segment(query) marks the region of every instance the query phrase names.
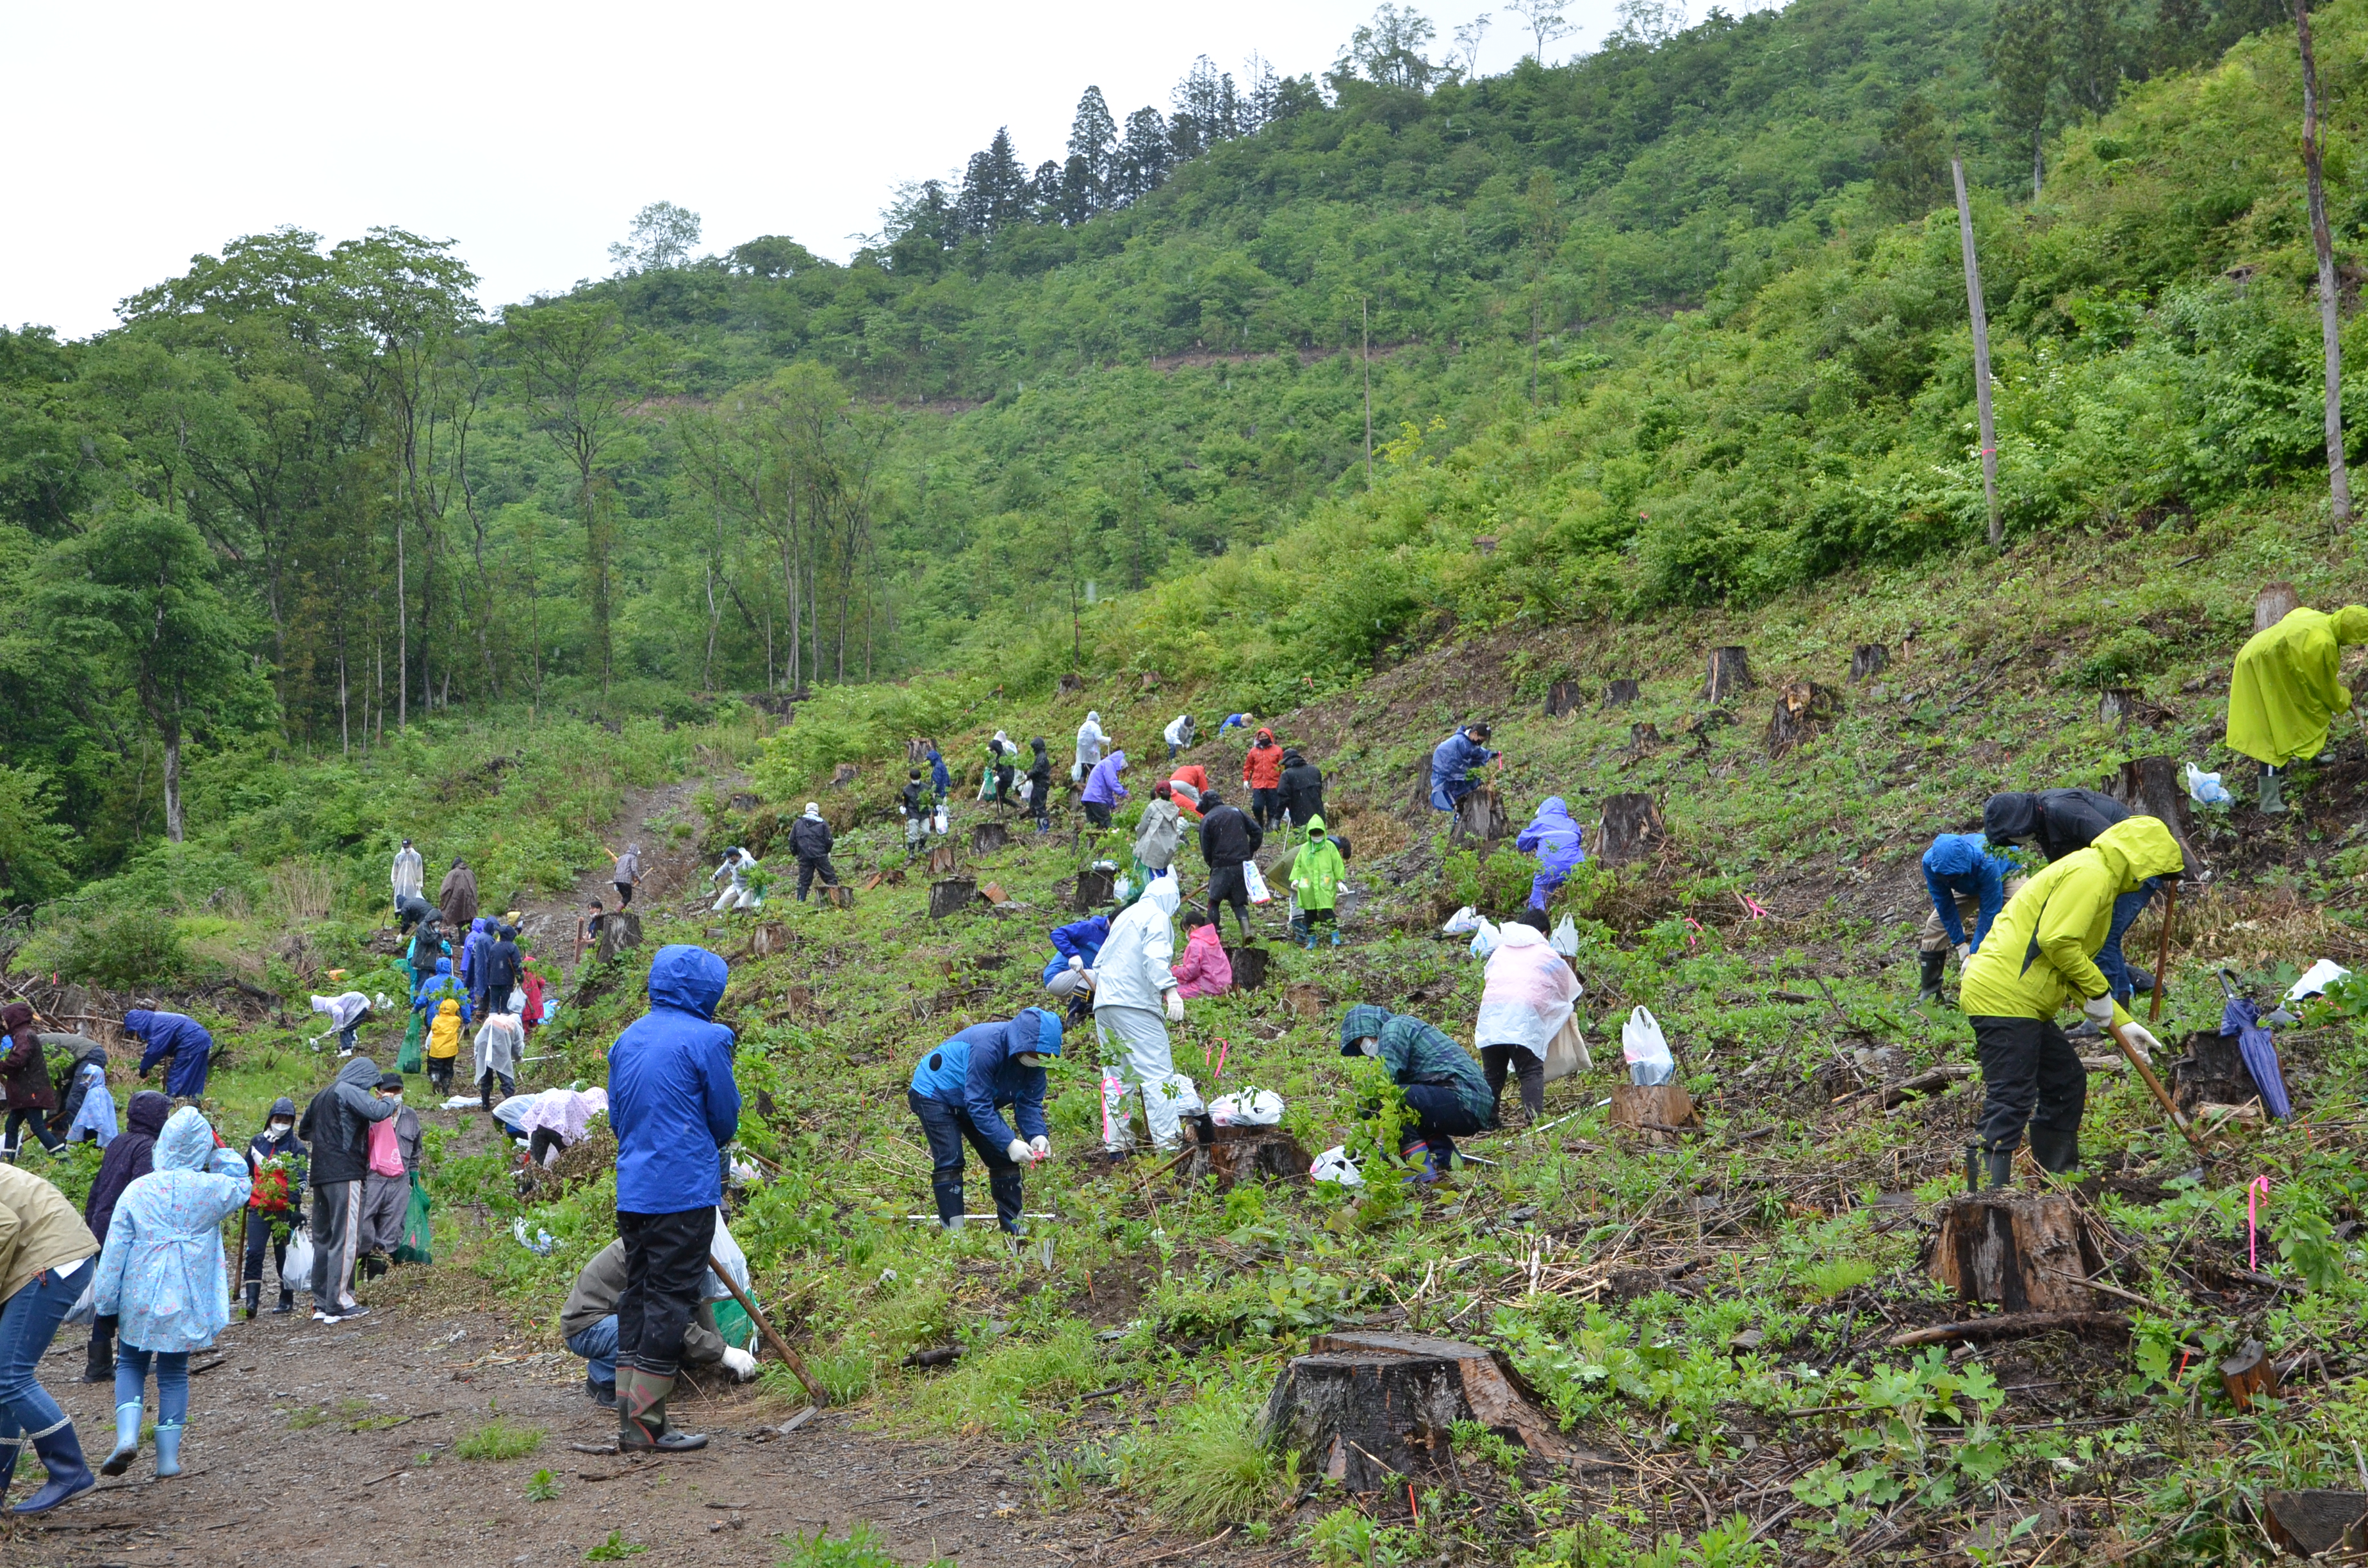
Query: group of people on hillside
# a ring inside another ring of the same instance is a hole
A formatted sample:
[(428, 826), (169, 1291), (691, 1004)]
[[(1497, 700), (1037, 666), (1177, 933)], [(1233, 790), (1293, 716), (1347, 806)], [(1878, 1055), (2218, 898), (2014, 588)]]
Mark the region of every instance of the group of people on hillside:
[[(462, 1040), (472, 1045), (475, 1085), (484, 1109), (516, 1092), (517, 1076), (532, 1034), (547, 1016), (547, 978), (523, 946), (518, 911), (497, 917), (475, 914), (477, 892), (473, 875), (458, 857), (445, 881), (443, 903), (419, 908), (402, 961), (409, 971), (409, 1017), (398, 1063), (408, 1071), (416, 1062), (438, 1095), (451, 1096)], [(357, 1048), (357, 1030), (372, 1011), (370, 999), (357, 990), (334, 997), (315, 997), (314, 1010), (328, 1013), (340, 1040), (340, 1057), (351, 1058)], [(417, 887), (420, 856), (406, 838), (395, 857), (393, 877), (399, 913), (404, 909), (405, 886)], [(639, 846), (630, 843), (611, 872), (622, 909), (640, 880)]]

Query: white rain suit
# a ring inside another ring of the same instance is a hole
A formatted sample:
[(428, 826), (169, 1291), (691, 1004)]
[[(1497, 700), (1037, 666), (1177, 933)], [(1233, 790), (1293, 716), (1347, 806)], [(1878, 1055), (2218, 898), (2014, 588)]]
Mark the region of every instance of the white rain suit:
[(1172, 919), (1181, 902), (1175, 878), (1155, 878), (1140, 899), (1111, 921), (1109, 935), (1095, 960), (1095, 1018), (1099, 1034), (1105, 1041), (1115, 1040), (1124, 1052), (1122, 1073), (1130, 1085), (1142, 1089), (1146, 1122), (1156, 1146), (1166, 1151), (1178, 1146), (1180, 1115), (1200, 1108), (1192, 1084), (1174, 1072), (1165, 1015), (1167, 994), (1178, 984), (1170, 967), (1174, 953)]

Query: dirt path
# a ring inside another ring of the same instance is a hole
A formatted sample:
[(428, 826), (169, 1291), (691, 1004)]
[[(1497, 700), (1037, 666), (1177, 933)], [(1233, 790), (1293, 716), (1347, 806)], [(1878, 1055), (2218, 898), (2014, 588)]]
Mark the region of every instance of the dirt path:
[[(614, 822), (604, 833), (603, 841), (611, 850), (621, 851), (628, 843), (640, 844), (643, 876), (632, 901), (636, 909), (663, 902), (696, 886), (708, 869), (698, 846), (699, 813), (693, 801), (703, 789), (726, 797), (744, 781), (735, 774), (687, 779), (651, 789), (631, 790), (620, 800)], [(572, 979), (576, 957), (575, 936), (577, 922), (593, 898), (609, 907), (617, 907), (611, 862), (605, 858), (580, 874), (571, 892), (558, 899), (532, 902), (522, 913), (521, 929), (531, 949)], [(687, 824), (691, 832), (677, 838), (674, 830), (679, 824)]]

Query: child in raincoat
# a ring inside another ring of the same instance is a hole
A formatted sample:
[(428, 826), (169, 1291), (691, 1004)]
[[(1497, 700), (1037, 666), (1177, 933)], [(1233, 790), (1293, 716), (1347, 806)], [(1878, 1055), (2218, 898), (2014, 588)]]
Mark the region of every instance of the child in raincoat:
[(1171, 969), (1178, 983), (1178, 994), (1186, 999), (1226, 994), (1234, 984), (1230, 959), (1223, 945), (1221, 931), (1208, 915), (1195, 909), (1185, 916), (1187, 940), (1183, 953)]
[(188, 1417), (189, 1352), (210, 1346), (229, 1320), (220, 1224), (247, 1205), (254, 1186), (243, 1155), (219, 1144), (212, 1129), (195, 1108), (184, 1107), (168, 1119), (155, 1143), (153, 1171), (127, 1185), (113, 1211), (94, 1288), (94, 1310), (119, 1319), (119, 1353), (116, 1370), (118, 1442), (100, 1470), (108, 1476), (123, 1474), (137, 1453), (146, 1379), (153, 1360), (157, 1382), (156, 1473), (161, 1478), (180, 1474), (180, 1447)]
[(2368, 642), (2368, 607), (2349, 606), (2332, 615), (2299, 608), (2248, 641), (2237, 655), (2231, 679), (2225, 744), (2260, 764), (2260, 809), (2265, 812), (2283, 812), (2281, 770), (2294, 759), (2316, 757), (2326, 748), (2331, 719), (2351, 708), (2351, 693), (2339, 680), (2341, 645)]
[(1541, 868), (1533, 879), (1528, 907), (1545, 913), (1552, 894), (1566, 880), (1573, 867), (1585, 861), (1582, 828), (1570, 816), (1563, 797), (1547, 797), (1530, 824), (1519, 834), (1514, 846), (1519, 852), (1537, 857)]
[(489, 1111), (494, 1108), (495, 1085), (505, 1099), (516, 1092), (516, 1080), (526, 1036), (517, 1014), (495, 1013), (488, 1015), (473, 1041), (476, 1074), (483, 1107)]
[(427, 1074), (435, 1092), (448, 1096), (451, 1094), (455, 1062), (459, 1052), (462, 1030), (461, 1008), (459, 1002), (448, 997), (441, 1002), (429, 1031), (426, 1061)]
[(1292, 932), (1310, 951), (1316, 946), (1315, 928), (1319, 924), (1331, 927), (1331, 946), (1341, 945), (1335, 915), (1339, 887), (1346, 869), (1339, 849), (1327, 835), (1324, 820), (1319, 814), (1308, 822), (1309, 839), (1293, 854), (1289, 881), (1299, 910), (1292, 922)]

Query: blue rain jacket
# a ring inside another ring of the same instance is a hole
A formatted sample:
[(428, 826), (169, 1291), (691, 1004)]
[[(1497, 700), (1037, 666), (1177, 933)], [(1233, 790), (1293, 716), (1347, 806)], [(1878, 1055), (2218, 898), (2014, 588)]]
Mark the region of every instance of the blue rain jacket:
[(1062, 1026), (1056, 1014), (1031, 1006), (1009, 1020), (977, 1024), (940, 1043), (916, 1064), (911, 1086), (915, 1093), (962, 1109), (981, 1134), (999, 1147), (1014, 1141), (1016, 1135), (1000, 1108), (1011, 1107), (1019, 1140), (1049, 1135), (1043, 1109), (1047, 1081), (1046, 1069), (1022, 1065), (1014, 1059), (1025, 1051), (1057, 1058), (1061, 1054)]
[(1542, 911), (1547, 907), (1548, 897), (1567, 877), (1572, 868), (1585, 860), (1582, 828), (1569, 815), (1565, 801), (1558, 796), (1546, 798), (1533, 820), (1517, 836), (1515, 849), (1539, 858), (1541, 869), (1532, 884), (1531, 905)]
[(1461, 728), (1433, 750), (1431, 768), (1431, 804), (1437, 810), (1452, 811), (1459, 800), (1474, 787), (1468, 777), (1471, 771), (1493, 760), (1499, 754), (1471, 740)]
[(169, 1053), (176, 1059), (165, 1079), (165, 1092), (173, 1097), (196, 1098), (203, 1095), (209, 1073), (212, 1041), (210, 1032), (188, 1017), (170, 1012), (134, 1008), (125, 1015), (124, 1030), (143, 1042), (144, 1049), (138, 1071), (144, 1075)]
[(451, 960), (440, 958), (437, 960), (435, 972), (422, 981), (412, 995), (414, 1011), (423, 1011), (432, 1018), (438, 1003), (448, 996), (459, 1002), (461, 1019), (464, 1025), (472, 1021), (472, 1008), (469, 994), (459, 978), (453, 974)]
[(647, 981), (651, 1010), (625, 1028), (609, 1051), (609, 1121), (618, 1139), (617, 1208), (625, 1213), (665, 1214), (716, 1207), (723, 1196), (718, 1151), (735, 1138), (742, 1101), (733, 1076), (734, 1033), (712, 1018), (728, 983), (728, 968), (722, 957), (696, 946), (672, 944), (658, 949)]
[(1962, 895), (1978, 900), (1978, 923), (1969, 941), (1976, 952), (2005, 901), (2005, 883), (2016, 869), (2007, 858), (1990, 850), (1982, 834), (1943, 834), (1937, 836), (1920, 861), (1930, 896), (1937, 915), (1952, 946), (1968, 942), (1958, 914), (1956, 900)]
[(1042, 971), (1040, 983), (1049, 984), (1055, 976), (1066, 968), (1068, 958), (1077, 957), (1089, 971), (1094, 965), (1098, 955), (1108, 937), (1110, 921), (1107, 916), (1097, 915), (1053, 929), (1049, 937), (1057, 956)]

